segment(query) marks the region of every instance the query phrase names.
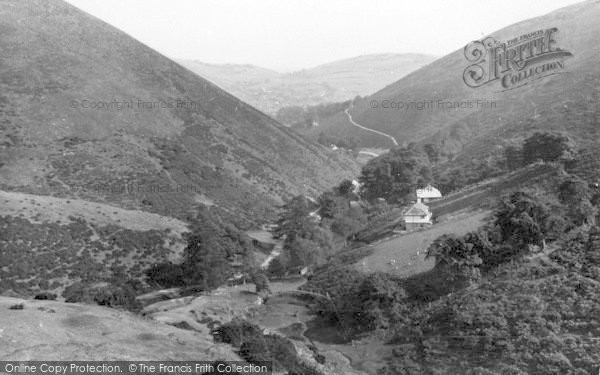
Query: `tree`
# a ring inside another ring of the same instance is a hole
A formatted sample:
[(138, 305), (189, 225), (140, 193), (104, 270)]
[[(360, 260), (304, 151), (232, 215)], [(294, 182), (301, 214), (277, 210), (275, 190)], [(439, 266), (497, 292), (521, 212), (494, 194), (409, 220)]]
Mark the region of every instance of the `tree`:
[(289, 264), (290, 267), (299, 269), (309, 265), (315, 264), (324, 260), (324, 258), (322, 250), (318, 244), (306, 238), (297, 237), (286, 243), (285, 247), (290, 259)]
[(516, 192), (507, 197), (503, 198), (495, 214), (496, 219), (495, 224), (500, 231), (501, 239), (509, 242), (515, 246), (520, 247), (525, 251), (524, 246), (531, 244), (542, 246), (548, 232), (550, 213), (547, 207), (536, 199), (529, 195), (523, 192)]
[(464, 170), (459, 168), (445, 171), (436, 176), (437, 185), (439, 189), (445, 192), (451, 192), (459, 189), (467, 184), (467, 177)]
[(291, 239), (298, 237), (309, 237), (311, 232), (318, 226), (309, 215), (314, 206), (309, 199), (302, 195), (298, 195), (282, 206), (283, 210), (280, 215), (275, 228), (273, 231), (275, 237), (280, 238), (286, 236)]
[(217, 238), (203, 234), (195, 234), (189, 237), (187, 246), (184, 252), (185, 260), (183, 267), (188, 284), (201, 284), (205, 290), (209, 290), (219, 286), (225, 282), (232, 275), (232, 268), (228, 261), (228, 254), (225, 247)]
[(281, 277), (285, 275), (286, 271), (286, 264), (281, 260), (281, 256), (279, 256), (272, 259), (267, 269), (268, 274), (277, 277)]
[(540, 159), (544, 161), (556, 161), (560, 159), (566, 151), (570, 150), (569, 143), (569, 139), (563, 135), (547, 133), (542, 133), (536, 132), (524, 141), (523, 146), (523, 159), (525, 164), (530, 164)]
[(450, 234), (446, 234), (436, 239), (427, 249), (426, 258), (435, 257), (436, 267), (441, 268), (452, 269), (457, 271), (465, 267), (477, 267), (482, 264), (480, 250), (472, 243), (467, 242), (468, 236), (460, 237)]
[(386, 274), (376, 273), (365, 277), (358, 288), (355, 298), (347, 299), (347, 310), (354, 311), (356, 322), (361, 330), (371, 330), (389, 327), (391, 323), (397, 322), (403, 318), (400, 309), (396, 308), (396, 305), (406, 298), (406, 293), (399, 283)]
[(354, 188), (353, 181), (352, 181), (348, 179), (344, 179), (336, 188), (337, 192), (338, 195), (342, 196), (346, 196), (352, 192)]
[(330, 228), (332, 232), (341, 236), (346, 237), (351, 234), (356, 233), (362, 228), (361, 222), (354, 218), (347, 216), (342, 216), (334, 219), (331, 224)]
[(591, 224), (595, 224), (595, 216), (597, 212), (595, 205), (591, 202), (592, 198), (592, 194), (587, 183), (583, 180), (575, 176), (569, 176), (559, 187), (559, 194), (558, 194), (560, 202), (568, 206), (567, 214), (574, 224), (578, 226), (586, 222)]
[(270, 283), (268, 278), (262, 271), (258, 270), (252, 273), (252, 281), (255, 285), (255, 290), (257, 294), (264, 292), (270, 294), (271, 292)]
[(339, 199), (334, 193), (330, 191), (326, 191), (319, 197), (320, 215), (325, 218), (333, 218), (340, 213), (341, 209)]
[(589, 200), (591, 197), (590, 191), (586, 182), (579, 178), (574, 176), (569, 176), (565, 181), (560, 184), (559, 189), (559, 199), (561, 203), (568, 205), (580, 204), (583, 200)]

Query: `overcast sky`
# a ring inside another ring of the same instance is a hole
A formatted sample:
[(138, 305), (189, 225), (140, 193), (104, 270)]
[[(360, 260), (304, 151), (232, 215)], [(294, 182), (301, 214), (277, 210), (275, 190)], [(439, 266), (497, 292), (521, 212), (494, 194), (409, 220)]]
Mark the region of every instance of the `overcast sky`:
[(519, 21), (538, 16), (580, 0), (540, 0), (534, 1), (512, 0), (415, 0), (411, 1), (389, 0), (374, 1), (362, 0), (66, 0), (70, 3), (118, 28), (169, 57), (191, 59), (212, 63), (252, 64), (280, 71), (288, 71), (306, 68), (345, 58), (374, 53), (419, 53), (443, 56), (484, 35)]

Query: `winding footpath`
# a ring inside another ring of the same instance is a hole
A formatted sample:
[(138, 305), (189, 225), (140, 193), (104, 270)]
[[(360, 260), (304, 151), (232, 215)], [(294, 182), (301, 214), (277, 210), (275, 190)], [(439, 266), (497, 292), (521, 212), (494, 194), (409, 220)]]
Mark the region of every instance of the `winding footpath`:
[(349, 111), (353, 106), (352, 104), (351, 106), (345, 109), (344, 111), (345, 113), (348, 117), (350, 123), (355, 126), (364, 130), (366, 130), (380, 135), (386, 137), (392, 141), (394, 145), (394, 146), (398, 146), (398, 143), (394, 137), (388, 134), (372, 129), (366, 127), (359, 124), (354, 121)]

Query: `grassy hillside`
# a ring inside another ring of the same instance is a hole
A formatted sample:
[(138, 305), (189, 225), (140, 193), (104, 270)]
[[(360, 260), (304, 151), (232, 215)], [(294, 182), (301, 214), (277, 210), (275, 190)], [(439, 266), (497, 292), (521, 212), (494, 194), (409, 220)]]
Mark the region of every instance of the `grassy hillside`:
[(185, 237), (190, 230), (187, 224), (179, 220), (138, 210), (126, 210), (119, 207), (77, 199), (69, 199), (0, 191), (0, 291), (4, 292), (8, 290), (28, 295), (43, 291), (49, 291), (60, 295), (66, 287), (76, 282), (93, 284), (118, 279), (124, 280), (129, 279), (143, 280), (146, 269), (156, 263), (169, 261), (178, 262), (186, 245)]
[(315, 105), (331, 102), (339, 102), (351, 99), (359, 95), (363, 96), (371, 94), (400, 78), (434, 60), (433, 56), (414, 54), (379, 54), (361, 56), (337, 61), (311, 68), (288, 73), (279, 73), (253, 65), (209, 64), (193, 60), (178, 60), (179, 63), (261, 110), (274, 115), (278, 109), (289, 106)]
[[(354, 120), (363, 125), (392, 135), (401, 143), (418, 142), (438, 144), (444, 153), (464, 158), (476, 158), (497, 152), (497, 147), (522, 138), (535, 130), (556, 130), (566, 132), (582, 144), (592, 144), (598, 141), (600, 70), (595, 57), (600, 51), (595, 39), (600, 31), (597, 20), (600, 16), (600, 4), (596, 1), (585, 2), (555, 11), (547, 15), (518, 23), (489, 34), (501, 43), (539, 29), (557, 28), (556, 46), (572, 53), (573, 57), (564, 60), (564, 73), (535, 80), (521, 87), (506, 91), (496, 82), (476, 88), (469, 87), (463, 81), (463, 72), (468, 65), (462, 48), (414, 72), (357, 103), (351, 112)], [(347, 119), (340, 115), (322, 122), (317, 130), (337, 135), (346, 134), (360, 138), (362, 145), (386, 145), (384, 140), (349, 126)], [(386, 100), (393, 102), (427, 102), (433, 100), (433, 106), (428, 107), (403, 109), (383, 108)], [(438, 100), (451, 103), (473, 101), (474, 108), (446, 108), (444, 103), (438, 107)], [(495, 102), (495, 107), (477, 108), (476, 100)], [(378, 108), (371, 108), (371, 100), (378, 104)], [(465, 46), (471, 41), (464, 40)]]
[[(214, 343), (212, 337), (208, 334), (185, 330), (137, 316), (127, 312), (113, 310), (106, 307), (64, 303), (52, 301), (38, 301), (4, 297), (0, 297), (0, 326), (2, 326), (2, 341), (8, 343), (0, 346), (0, 359), (7, 361), (35, 361), (41, 358), (58, 361), (67, 358), (92, 361), (127, 360), (134, 358), (141, 360), (197, 361), (201, 351), (203, 360), (210, 361), (224, 360), (237, 361), (243, 360), (228, 345)], [(22, 309), (10, 309), (14, 306), (22, 306)]]
[(274, 205), (291, 194), (318, 192), (355, 173), (354, 162), (305, 140), (252, 107), (112, 27), (58, 0), (26, 2), (2, 1), (0, 5), (7, 10), (2, 16), (0, 43), (2, 50), (0, 69), (0, 189), (63, 197), (73, 197), (183, 218), (199, 203), (212, 205), (233, 220), (246, 225), (270, 218)]

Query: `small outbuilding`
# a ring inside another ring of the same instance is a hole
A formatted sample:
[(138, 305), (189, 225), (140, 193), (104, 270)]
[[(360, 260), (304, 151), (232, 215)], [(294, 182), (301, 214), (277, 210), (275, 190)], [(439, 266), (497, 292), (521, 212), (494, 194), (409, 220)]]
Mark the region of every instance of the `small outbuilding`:
[(434, 187), (430, 185), (427, 185), (427, 186), (421, 189), (417, 189), (416, 191), (417, 199), (418, 202), (427, 202), (438, 199), (442, 197), (442, 195), (440, 191)]

